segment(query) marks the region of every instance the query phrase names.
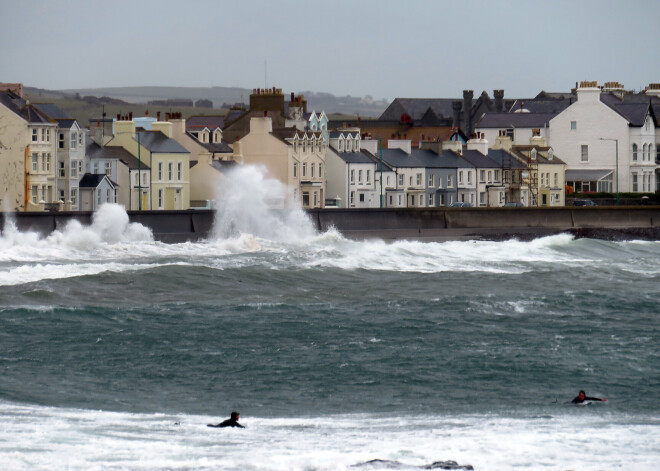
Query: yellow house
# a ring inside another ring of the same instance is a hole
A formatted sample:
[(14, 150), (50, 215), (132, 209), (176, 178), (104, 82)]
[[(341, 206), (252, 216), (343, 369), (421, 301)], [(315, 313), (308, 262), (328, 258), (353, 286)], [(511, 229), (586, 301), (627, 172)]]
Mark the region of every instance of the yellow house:
[(547, 145), (546, 138), (536, 135), (530, 139), (530, 145), (512, 145), (512, 152), (519, 160), (527, 162), (530, 178), (530, 191), (532, 195), (532, 202), (536, 201), (536, 207), (565, 206), (565, 175), (566, 163), (554, 155), (553, 149)]
[(152, 123), (152, 129), (148, 131), (140, 129), (136, 131), (136, 123), (131, 120), (120, 120), (115, 123), (114, 137), (107, 143), (108, 147), (122, 147), (151, 169), (149, 190), (150, 199), (143, 194), (143, 203), (142, 208), (148, 210), (186, 210), (190, 208), (190, 152), (172, 138), (172, 123), (159, 121)]

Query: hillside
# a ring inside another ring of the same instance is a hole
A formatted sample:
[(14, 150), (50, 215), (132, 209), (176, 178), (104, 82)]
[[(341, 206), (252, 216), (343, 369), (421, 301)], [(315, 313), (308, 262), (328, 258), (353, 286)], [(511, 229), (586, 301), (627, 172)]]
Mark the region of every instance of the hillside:
[[(135, 104), (146, 104), (151, 101), (174, 99), (188, 99), (194, 101), (204, 99), (212, 101), (214, 108), (221, 108), (223, 104), (248, 103), (252, 89), (230, 87), (120, 87), (81, 89), (71, 89), (52, 92), (72, 96), (78, 95), (82, 96), (107, 97), (119, 99), (125, 102)], [(336, 113), (376, 117), (380, 115), (390, 103), (384, 100), (374, 100), (371, 96), (361, 97), (348, 96), (338, 97), (328, 93), (306, 91), (301, 93), (306, 96), (309, 110), (324, 111), (328, 113)]]

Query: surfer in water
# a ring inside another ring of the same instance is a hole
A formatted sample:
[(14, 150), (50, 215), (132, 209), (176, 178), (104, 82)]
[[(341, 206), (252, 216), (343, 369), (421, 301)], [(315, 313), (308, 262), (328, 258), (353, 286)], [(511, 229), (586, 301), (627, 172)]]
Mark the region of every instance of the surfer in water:
[(602, 398), (590, 397), (586, 396), (585, 392), (581, 390), (578, 395), (578, 396), (574, 398), (571, 402), (571, 403), (576, 404), (582, 404), (594, 401), (606, 402), (608, 400), (604, 398)]
[(239, 412), (232, 412), (230, 418), (218, 424), (209, 424), (206, 426), (211, 427), (217, 428), (226, 427), (234, 427), (245, 428), (244, 426), (238, 423), (239, 416)]

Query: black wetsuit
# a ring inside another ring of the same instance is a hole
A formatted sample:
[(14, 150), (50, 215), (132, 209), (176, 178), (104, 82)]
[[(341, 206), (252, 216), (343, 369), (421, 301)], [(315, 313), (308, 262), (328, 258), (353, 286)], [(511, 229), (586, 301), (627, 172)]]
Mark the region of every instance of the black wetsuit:
[(603, 399), (599, 398), (585, 396), (584, 399), (580, 400), (578, 395), (578, 397), (574, 398), (571, 402), (572, 403), (578, 404), (583, 403), (587, 401), (603, 401)]
[(217, 428), (224, 427), (234, 427), (245, 428), (245, 427), (238, 423), (237, 419), (233, 418), (230, 418), (216, 425), (210, 424), (208, 424), (209, 427), (213, 427)]

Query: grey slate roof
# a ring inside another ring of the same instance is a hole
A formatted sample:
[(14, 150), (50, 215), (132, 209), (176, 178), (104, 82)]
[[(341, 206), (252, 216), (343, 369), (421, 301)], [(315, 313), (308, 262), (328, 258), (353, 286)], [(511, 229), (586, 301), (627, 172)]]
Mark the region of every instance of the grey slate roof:
[(561, 165), (565, 164), (565, 162), (553, 154), (553, 159), (551, 160), (547, 159), (541, 152), (547, 153), (552, 147), (538, 147), (530, 145), (517, 145), (512, 147), (512, 153), (521, 157), (522, 158), (527, 159), (530, 154), (532, 149), (537, 148), (537, 162), (544, 164), (554, 164)]
[(347, 163), (374, 163), (374, 160), (369, 157), (369, 156), (362, 152), (339, 152), (333, 148), (333, 152), (339, 156), (343, 160)]
[(475, 126), (477, 128), (495, 128), (499, 129), (508, 128), (538, 128), (549, 127), (549, 121), (557, 114), (551, 113), (522, 113), (485, 113)]
[(598, 169), (584, 170), (586, 169), (577, 169), (573, 170), (567, 169), (565, 172), (565, 177), (566, 181), (597, 181), (608, 175), (613, 173), (613, 170), (603, 169), (602, 170)]
[[(79, 183), (79, 187), (84, 188), (96, 188), (101, 182), (101, 181), (107, 177), (105, 174), (92, 174), (86, 173), (81, 179)], [(108, 180), (114, 188), (119, 186), (108, 177)]]
[[(140, 136), (140, 143), (150, 151), (158, 153), (189, 153), (189, 151), (182, 146), (175, 140), (167, 137), (166, 135), (159, 131), (146, 131), (140, 130), (138, 132)], [(135, 139), (137, 140), (137, 134)]]
[(501, 149), (488, 149), (488, 157), (497, 163), (500, 167), (504, 167), (506, 162), (506, 166), (515, 169), (523, 169), (527, 168), (525, 164), (521, 162), (505, 150)]
[(29, 123), (48, 123), (52, 122), (46, 115), (33, 105), (28, 105), (27, 101), (10, 91), (0, 91), (0, 103)]
[(617, 112), (629, 121), (630, 124), (634, 126), (640, 126), (644, 125), (645, 119), (651, 106), (650, 101), (642, 102), (622, 102), (615, 97), (609, 94), (601, 94), (601, 101)]
[[(380, 166), (381, 162), (379, 154), (378, 156), (373, 155), (372, 153), (365, 149), (361, 149), (361, 153), (363, 153), (368, 158), (372, 161), (376, 163), (377, 167), (377, 171), (380, 171)], [(382, 165), (382, 170), (387, 172), (388, 171), (394, 171), (394, 170), (383, 158)]]
[(454, 98), (433, 98), (429, 99), (421, 98), (396, 98), (378, 119), (381, 120), (390, 120), (399, 121), (403, 113), (409, 114), (413, 120), (418, 120), (422, 119), (429, 108), (434, 112), (436, 119), (440, 117), (453, 119), (453, 113), (452, 102), (459, 100)]
[(186, 121), (186, 129), (189, 130), (203, 129), (206, 128), (210, 129), (221, 128), (224, 126), (225, 118), (224, 116), (190, 116)]
[(58, 127), (64, 129), (70, 129), (76, 121), (75, 119), (63, 118), (60, 118), (56, 119), (57, 123), (58, 123)]
[(383, 160), (392, 167), (397, 168), (474, 168), (474, 165), (463, 159), (452, 151), (445, 150), (439, 155), (432, 151), (413, 149), (410, 155), (399, 149), (383, 149)]
[(193, 136), (190, 132), (186, 132), (187, 135), (197, 143), (209, 151), (213, 153), (233, 153), (232, 149), (226, 142), (222, 141), (219, 143), (208, 143), (202, 142)]
[(466, 160), (472, 164), (477, 168), (501, 168), (501, 163), (497, 162), (483, 154), (479, 151), (475, 150), (464, 150), (462, 158)]
[(93, 141), (89, 140), (86, 143), (86, 156), (91, 159), (117, 159), (125, 163), (129, 169), (138, 169), (146, 170), (150, 168), (148, 165), (143, 162), (139, 163), (137, 158), (121, 147), (102, 147)]

